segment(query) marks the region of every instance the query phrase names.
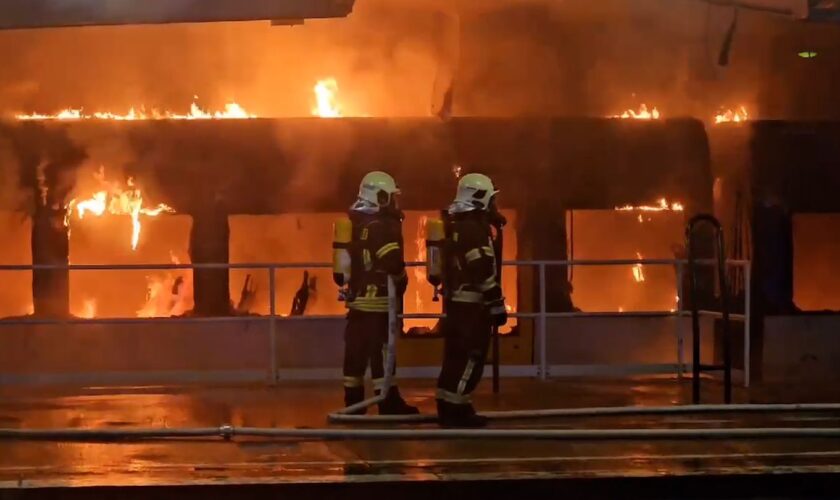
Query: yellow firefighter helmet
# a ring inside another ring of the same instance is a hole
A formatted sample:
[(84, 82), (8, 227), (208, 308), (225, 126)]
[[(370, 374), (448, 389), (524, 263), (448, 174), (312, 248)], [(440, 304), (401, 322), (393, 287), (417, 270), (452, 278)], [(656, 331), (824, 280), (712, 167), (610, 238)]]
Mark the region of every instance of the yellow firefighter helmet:
[(384, 172), (378, 171), (374, 171), (365, 175), (361, 183), (359, 191), (358, 198), (377, 207), (383, 207), (391, 205), (393, 200), (394, 195), (400, 194), (401, 192), (396, 182), (392, 176)]
[(488, 176), (482, 174), (472, 173), (464, 176), (459, 180), (455, 201), (455, 205), (472, 207), (474, 209), (478, 209), (485, 210), (489, 208), (492, 198), (499, 192), (495, 187), (492, 181)]

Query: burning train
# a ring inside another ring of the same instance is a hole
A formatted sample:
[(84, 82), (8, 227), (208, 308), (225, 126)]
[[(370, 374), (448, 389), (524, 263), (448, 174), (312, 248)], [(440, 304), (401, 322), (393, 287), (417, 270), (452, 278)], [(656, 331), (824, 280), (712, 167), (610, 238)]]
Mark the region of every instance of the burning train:
[[(682, 260), (685, 220), (698, 213), (715, 213), (724, 221), (731, 257), (754, 261), (751, 304), (745, 307), (746, 277), (732, 272), (735, 295), (751, 316), (753, 370), (780, 373), (800, 364), (799, 356), (820, 350), (831, 360), (840, 354), (822, 345), (834, 318), (829, 314), (805, 326), (791, 317), (801, 309), (840, 309), (829, 282), (813, 286), (820, 273), (793, 273), (796, 266), (809, 266), (808, 249), (834, 244), (812, 232), (796, 244), (795, 214), (837, 212), (830, 190), (840, 185), (825, 159), (833, 156), (834, 125), (816, 121), (785, 122), (755, 119), (752, 102), (767, 116), (786, 115), (792, 99), (778, 87), (711, 97), (714, 103), (676, 95), (684, 88), (661, 89), (662, 79), (640, 75), (634, 83), (658, 99), (643, 99), (581, 55), (588, 42), (613, 52), (618, 65), (663, 65), (661, 60), (634, 59), (607, 41), (568, 30), (568, 41), (529, 52), (534, 27), (550, 39), (558, 21), (549, 7), (506, 5), (499, 9), (466, 9), (453, 36), (450, 16), (427, 15), (436, 36), (431, 59), (414, 45), (421, 37), (407, 18), (424, 10), (407, 0), (402, 13), (359, 5), (361, 18), (392, 21), (409, 40), (370, 40), (375, 49), (326, 71), (315, 56), (299, 62), (294, 87), (277, 76), (278, 68), (293, 67), (288, 54), (266, 56), (274, 62), (239, 82), (238, 71), (224, 73), (226, 85), (248, 89), (210, 105), (195, 96), (188, 106), (94, 104), (85, 87), (84, 105), (42, 98), (26, 85), (0, 87), (0, 101), (11, 110), (0, 123), (0, 166), (7, 179), (2, 218), (6, 236), (5, 264), (43, 267), (10, 270), (0, 301), (1, 325), (0, 380), (101, 380), (104, 372), (116, 380), (165, 381), (182, 378), (259, 379), (270, 377), (328, 377), (339, 364), (342, 320), (323, 316), (344, 313), (327, 270), (304, 265), (329, 261), (332, 222), (351, 204), (360, 176), (372, 169), (388, 170), (404, 187), (406, 255), (420, 261), (425, 253), (425, 220), (449, 203), (459, 176), (472, 171), (487, 173), (501, 188), (500, 203), (510, 221), (504, 256), (507, 261), (638, 260), (630, 265), (547, 266), (541, 291), (539, 272), (529, 264), (506, 266), (502, 285), (512, 310), (526, 316), (541, 309), (570, 315), (547, 318), (545, 346), (538, 343), (536, 319), (521, 317), (502, 339), (502, 361), (509, 374), (532, 374), (536, 358), (547, 357), (554, 374), (616, 373), (616, 364), (634, 371), (674, 372), (676, 338), (686, 322), (672, 313), (683, 307), (681, 271), (673, 265), (646, 265), (644, 259)], [(401, 364), (421, 375), (439, 362), (441, 344), (428, 321), (409, 322), (399, 346)], [(406, 312), (438, 312), (423, 270), (414, 269), (406, 300)], [(552, 47), (564, 55), (562, 73), (511, 54), (547, 54)], [(254, 51), (264, 40), (230, 28), (212, 33)], [(346, 33), (318, 33), (332, 49), (367, 32), (357, 27)], [(189, 66), (173, 86), (189, 81), (202, 96), (207, 81)], [(485, 36), (503, 20), (508, 24), (510, 47)], [(235, 267), (146, 269), (146, 264), (230, 264)], [(586, 8), (569, 7), (572, 21), (583, 27), (596, 21)], [(281, 101), (249, 77), (260, 83), (283, 81), (288, 98)], [(72, 318), (146, 320), (121, 324), (77, 323)], [(123, 265), (117, 270), (65, 270), (66, 265)], [(44, 51), (58, 50), (68, 34), (50, 33)], [(261, 262), (295, 264), (271, 277)], [(291, 318), (278, 321), (272, 337), (264, 317), (271, 313)], [(109, 103), (125, 102), (126, 90), (103, 92)], [(53, 70), (20, 65), (36, 76), (55, 76)], [(679, 74), (701, 72), (688, 56)], [(161, 319), (184, 317), (213, 320), (180, 324)], [(246, 64), (218, 46), (237, 70)], [(709, 333), (705, 350), (713, 357), (716, 337)], [(94, 32), (79, 37), (91, 45), (103, 35)], [(776, 41), (795, 36), (773, 26)], [(385, 88), (400, 88), (397, 97), (380, 96)], [(457, 57), (451, 53), (450, 37), (460, 40)], [(607, 81), (599, 94), (586, 87)], [(296, 321), (292, 316), (316, 316), (310, 321)], [(283, 33), (285, 42), (303, 35)], [(66, 324), (37, 324), (52, 318)]]

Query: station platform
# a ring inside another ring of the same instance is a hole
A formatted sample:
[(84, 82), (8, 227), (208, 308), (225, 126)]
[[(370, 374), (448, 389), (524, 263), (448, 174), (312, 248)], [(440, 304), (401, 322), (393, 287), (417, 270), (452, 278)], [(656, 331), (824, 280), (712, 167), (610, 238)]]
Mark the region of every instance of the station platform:
[[(809, 492), (831, 494), (840, 484), (840, 439), (612, 440), (405, 440), (401, 441), (233, 438), (229, 441), (217, 438), (101, 442), (0, 441), (0, 498), (186, 498), (226, 498), (237, 496), (283, 498), (368, 498), (379, 495), (408, 498), (451, 497), (525, 498), (521, 495), (567, 492), (566, 498), (756, 498), (796, 497)], [(299, 382), (270, 387), (264, 385), (152, 387), (5, 387), (0, 390), (0, 428), (174, 428), (218, 426), (315, 428), (336, 427), (327, 423), (325, 414), (341, 405), (342, 391), (336, 382)], [(618, 406), (659, 406), (689, 403), (691, 382), (664, 376), (613, 380), (559, 380), (503, 379), (501, 394), (493, 395), (486, 380), (474, 398), (479, 411)], [(840, 412), (579, 417), (492, 422), (491, 428), (610, 429), (641, 428), (813, 427), (840, 428)], [(738, 403), (826, 403), (839, 396), (834, 387), (814, 385), (804, 387), (777, 385), (735, 389)], [(430, 414), (434, 411), (434, 388), (428, 379), (400, 383), (408, 400)], [(720, 402), (722, 387), (714, 380), (703, 380), (704, 403)], [(356, 428), (413, 428), (379, 423)], [(434, 423), (414, 426), (434, 430)]]

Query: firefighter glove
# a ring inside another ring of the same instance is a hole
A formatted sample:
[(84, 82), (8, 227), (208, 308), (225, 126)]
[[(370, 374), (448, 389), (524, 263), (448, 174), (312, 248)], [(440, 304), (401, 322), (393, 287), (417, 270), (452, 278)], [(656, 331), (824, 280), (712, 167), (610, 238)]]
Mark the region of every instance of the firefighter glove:
[(507, 323), (508, 315), (504, 299), (499, 299), (488, 304), (491, 320), (493, 325), (498, 327), (503, 326)]

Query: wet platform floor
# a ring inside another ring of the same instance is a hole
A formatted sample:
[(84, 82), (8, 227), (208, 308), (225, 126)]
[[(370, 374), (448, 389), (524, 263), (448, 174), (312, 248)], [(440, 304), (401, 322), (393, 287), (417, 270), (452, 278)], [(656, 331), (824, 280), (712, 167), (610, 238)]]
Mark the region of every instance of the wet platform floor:
[[(804, 476), (833, 482), (840, 469), (840, 439), (680, 440), (614, 441), (420, 441), (349, 441), (236, 439), (205, 438), (112, 443), (92, 442), (0, 441), (0, 492), (21, 494), (54, 491), (62, 499), (71, 488), (84, 490), (138, 486), (206, 488), (198, 496), (207, 497), (207, 487), (218, 493), (234, 486), (251, 488), (332, 486), (357, 487), (367, 491), (387, 485), (413, 485), (400, 496), (442, 494), (425, 492), (429, 484), (516, 484), (515, 491), (559, 481), (614, 481), (687, 479), (697, 486), (709, 486), (697, 478), (714, 477), (717, 485), (743, 477), (746, 485), (761, 482), (769, 489), (780, 491), (773, 481)], [(250, 427), (327, 427), (326, 414), (341, 403), (341, 389), (329, 383), (296, 383), (277, 386), (88, 388), (0, 388), (0, 428), (153, 428), (214, 427), (223, 424)], [(669, 378), (644, 378), (628, 380), (503, 380), (501, 395), (489, 394), (489, 383), (483, 384), (475, 400), (480, 410), (496, 410), (636, 405), (651, 406), (683, 404), (689, 401), (690, 383)], [(725, 414), (591, 417), (494, 422), (492, 428), (596, 429), (611, 428), (840, 427), (840, 413)], [(832, 387), (776, 387), (736, 391), (736, 402), (771, 403), (832, 402)], [(404, 395), (425, 412), (434, 412), (434, 392), (429, 381), (404, 381)], [(718, 402), (722, 390), (716, 382), (704, 382), (704, 402)], [(433, 429), (433, 424), (416, 426)]]

